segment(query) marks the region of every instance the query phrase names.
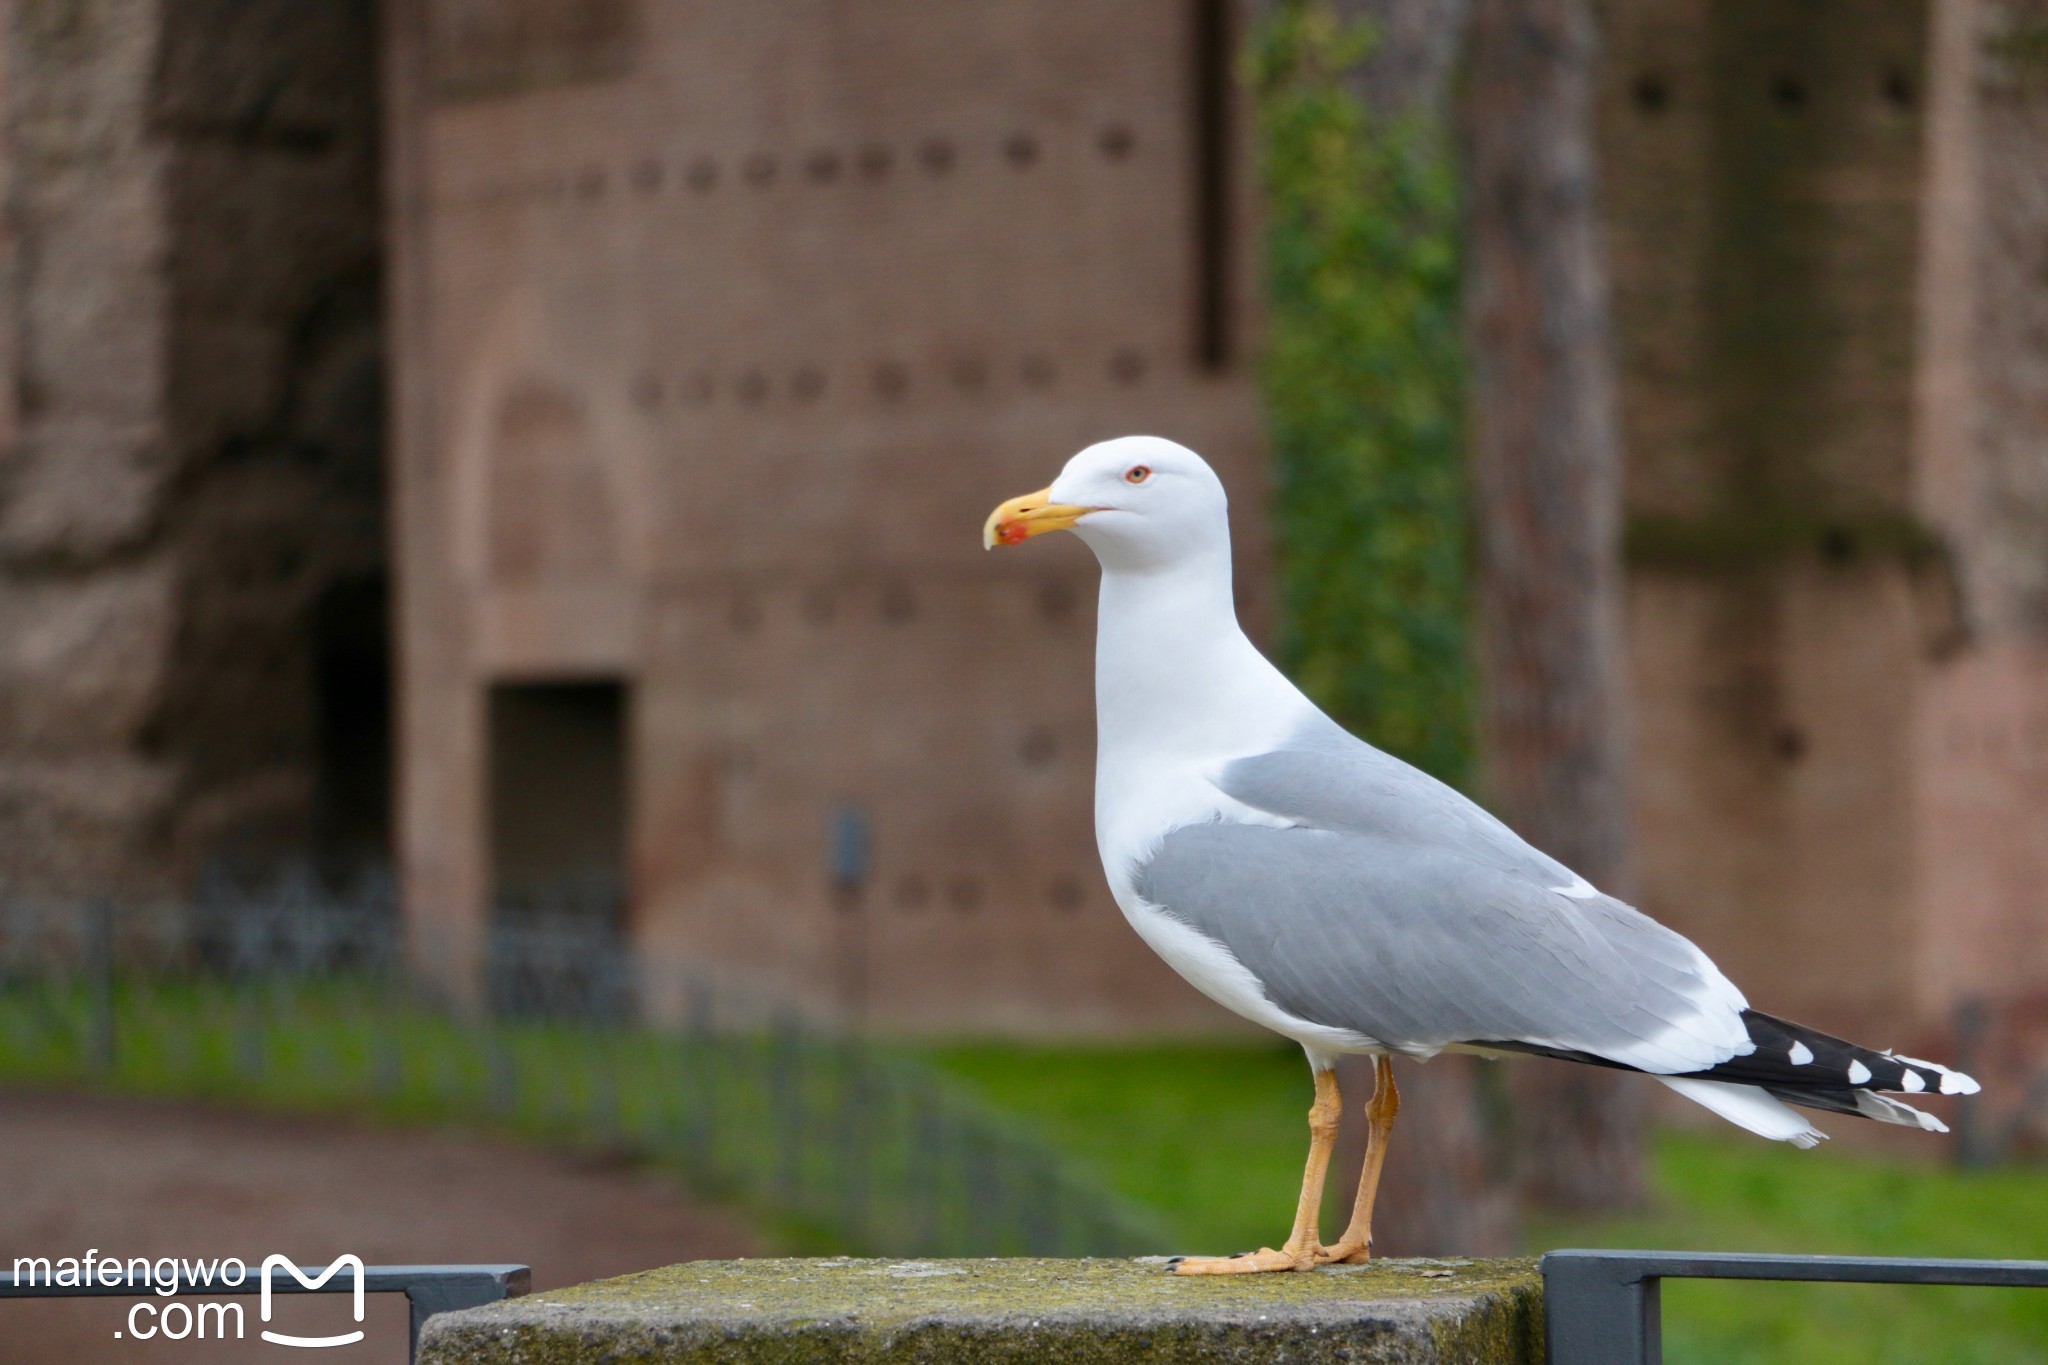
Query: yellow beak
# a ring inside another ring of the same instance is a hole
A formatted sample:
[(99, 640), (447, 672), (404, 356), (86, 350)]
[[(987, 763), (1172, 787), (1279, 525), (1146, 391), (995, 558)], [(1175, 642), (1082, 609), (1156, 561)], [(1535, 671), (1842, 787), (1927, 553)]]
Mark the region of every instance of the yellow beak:
[(1048, 488), (1005, 501), (994, 510), (985, 522), (983, 533), (984, 549), (993, 549), (999, 545), (1013, 545), (1040, 534), (1069, 528), (1094, 508), (1050, 502)]

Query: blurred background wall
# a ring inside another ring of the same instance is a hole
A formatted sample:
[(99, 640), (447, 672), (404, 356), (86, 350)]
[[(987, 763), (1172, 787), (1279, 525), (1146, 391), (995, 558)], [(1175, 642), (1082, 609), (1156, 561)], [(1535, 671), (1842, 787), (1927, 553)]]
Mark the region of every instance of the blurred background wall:
[(389, 836), (388, 674), (377, 58), (373, 6), (345, 1), (328, 6), (62, 3), (9, 5), (6, 35), (5, 491), (0, 516), (0, 873), (10, 890), (161, 894), (188, 890), (208, 859), (318, 858), (343, 863), (384, 856)]
[[(451, 0), (329, 4), (19, 2), (7, 21), (0, 588), (0, 883), (13, 892), (182, 895), (212, 869), (396, 864), (414, 921), (455, 945), (538, 903), (900, 1027), (1031, 1030), (1223, 1025), (1124, 931), (1101, 888), (1089, 831), (1091, 563), (1073, 544), (994, 562), (973, 547), (978, 517), (1092, 439), (1144, 428), (1188, 440), (1221, 465), (1237, 494), (1248, 614), (1271, 636), (1260, 410), (1256, 147), (1232, 57), (1246, 17), (1219, 0), (932, 7)], [(1904, 1013), (1938, 1031), (1966, 998), (2017, 1002), (2048, 976), (2048, 456), (2043, 447), (2048, 12), (2017, 0), (1661, 0), (1605, 6), (1596, 113), (1621, 392), (1642, 902), (1712, 951), (1761, 1004), (1845, 1029)], [(1380, 88), (1443, 79), (1425, 55), (1383, 65)], [(1397, 43), (1404, 6), (1370, 6)]]
[(2044, 981), (2043, 888), (2048, 879), (2048, 655), (2041, 594), (2048, 535), (2041, 397), (2040, 262), (2044, 128), (2034, 102), (2040, 13), (2004, 4), (1821, 4), (1758, 6), (1735, 3), (1608, 7), (1609, 66), (1600, 118), (1629, 468), (1627, 546), (1640, 751), (1636, 774), (1647, 898), (1711, 948), (1751, 995), (1790, 1013), (1863, 1027), (1900, 1006), (1937, 1019), (1972, 992), (2008, 998)]
[(1016, 3), (972, 6), (448, 4), (387, 10), (388, 27), (402, 711), (401, 855), (410, 913), (452, 941), (478, 935), (488, 908), (559, 904), (558, 884), (610, 880), (620, 928), (643, 946), (725, 968), (896, 1026), (1087, 1030), (1208, 1018), (1120, 922), (1093, 867), (1091, 559), (1072, 543), (1038, 556), (986, 556), (976, 540), (986, 503), (1046, 484), (1069, 452), (1110, 432), (1157, 429), (1208, 451), (1238, 489), (1247, 602), (1260, 603), (1261, 446), (1247, 350), (1242, 134), (1222, 6)]

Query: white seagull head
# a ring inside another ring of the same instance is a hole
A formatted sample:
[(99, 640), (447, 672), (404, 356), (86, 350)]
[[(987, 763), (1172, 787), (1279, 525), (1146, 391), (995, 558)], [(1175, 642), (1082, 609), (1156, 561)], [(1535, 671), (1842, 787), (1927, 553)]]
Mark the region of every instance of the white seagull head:
[(1221, 482), (1200, 455), (1172, 441), (1150, 436), (1128, 436), (1091, 445), (1074, 456), (1048, 488), (1004, 502), (986, 520), (983, 536), (985, 548), (1016, 544), (1047, 531), (1071, 529), (1089, 546), (1107, 570), (1157, 571), (1198, 559), (1229, 558), (1227, 499)]

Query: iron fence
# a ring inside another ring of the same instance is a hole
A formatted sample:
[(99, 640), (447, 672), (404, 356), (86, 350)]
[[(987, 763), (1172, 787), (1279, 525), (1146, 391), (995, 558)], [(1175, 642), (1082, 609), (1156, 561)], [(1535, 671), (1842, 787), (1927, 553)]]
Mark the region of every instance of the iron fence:
[(298, 892), (154, 910), (0, 905), (0, 1079), (307, 1108), (375, 1108), (391, 1117), (485, 1123), (541, 1139), (661, 1162), (699, 1191), (751, 1205), (800, 1243), (898, 1255), (1101, 1254), (1152, 1248), (1166, 1240), (1159, 1223), (899, 1049), (872, 1043), (746, 986), (686, 966), (654, 963), (575, 923), (535, 920), (495, 932), (468, 972), (483, 984), (464, 998), (447, 984), (460, 975), (374, 895), (339, 899)]
[(1665, 1278), (1694, 1278), (2001, 1287), (2048, 1287), (2048, 1262), (1602, 1250), (1558, 1250), (1545, 1254), (1540, 1265), (1544, 1277), (1547, 1358), (1551, 1365), (1659, 1365), (1662, 1359), (1661, 1284)]

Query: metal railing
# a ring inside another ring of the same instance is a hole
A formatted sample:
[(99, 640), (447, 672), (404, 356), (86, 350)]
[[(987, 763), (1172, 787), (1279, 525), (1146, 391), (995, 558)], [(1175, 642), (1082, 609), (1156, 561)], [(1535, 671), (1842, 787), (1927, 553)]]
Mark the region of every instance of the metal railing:
[(372, 1107), (398, 1119), (483, 1123), (551, 1143), (652, 1160), (713, 1197), (734, 1198), (818, 1243), (877, 1255), (1070, 1255), (1140, 1250), (1166, 1239), (1157, 1221), (900, 1049), (872, 1043), (735, 980), (715, 978), (693, 964), (651, 960), (570, 922), (501, 928), (470, 964), (484, 979), (465, 1001), (448, 995), (449, 960), (386, 907), (299, 894), (151, 911), (0, 903), (0, 1083), (83, 1084), (131, 1092), (313, 1109)]
[(1539, 1263), (1545, 1282), (1547, 1358), (1551, 1365), (1662, 1365), (1661, 1283), (1672, 1278), (2048, 1288), (2048, 1262), (1573, 1249), (1548, 1252)]
[[(261, 1273), (249, 1269), (240, 1285), (194, 1284), (175, 1278), (169, 1291), (147, 1278), (132, 1283), (122, 1274), (110, 1278), (100, 1274), (81, 1284), (59, 1285), (47, 1274), (39, 1285), (32, 1270), (23, 1284), (14, 1271), (0, 1272), (0, 1298), (243, 1296), (269, 1294), (348, 1293), (403, 1293), (409, 1301), (408, 1361), (416, 1359), (420, 1331), (433, 1314), (482, 1305), (525, 1295), (530, 1290), (530, 1270), (522, 1265), (365, 1266), (358, 1279), (335, 1272), (336, 1267), (299, 1267), (297, 1273), (273, 1277), (266, 1266)], [(263, 1258), (241, 1262), (245, 1268), (264, 1265)]]

